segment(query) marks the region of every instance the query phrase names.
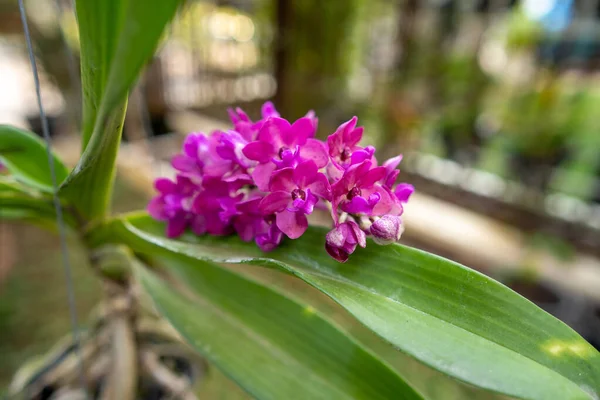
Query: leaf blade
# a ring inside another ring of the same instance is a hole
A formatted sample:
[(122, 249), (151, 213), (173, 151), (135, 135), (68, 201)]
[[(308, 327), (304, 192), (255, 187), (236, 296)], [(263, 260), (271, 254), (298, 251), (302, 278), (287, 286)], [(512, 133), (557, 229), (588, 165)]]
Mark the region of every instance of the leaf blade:
[(377, 399), (394, 398), (417, 399), (422, 398), (407, 385), (386, 365), (313, 310), (267, 287), (211, 263), (198, 261), (178, 255), (172, 255), (162, 264), (168, 264), (194, 293), (194, 297), (186, 298), (143, 267), (135, 267), (142, 283), (158, 307), (188, 342), (221, 368), (254, 397), (264, 399), (296, 398), (327, 399)]
[[(54, 191), (53, 184), (47, 157), (46, 145), (36, 134), (28, 131), (7, 125), (0, 125), (0, 163), (4, 165), (15, 178), (28, 185), (40, 190), (50, 193)], [(57, 155), (52, 154), (57, 183), (58, 186), (68, 175), (68, 170)]]
[[(417, 250), (395, 244), (381, 251), (372, 243), (364, 250), (356, 253), (348, 263), (340, 264), (327, 258), (322, 248), (324, 231), (312, 227), (301, 239), (288, 243), (266, 255), (253, 246), (233, 237), (221, 238), (184, 236), (186, 242), (164, 239), (164, 226), (144, 216), (132, 216), (108, 230), (131, 246), (141, 251), (155, 252), (164, 249), (197, 258), (221, 262), (265, 265), (292, 273), (325, 293), (349, 311), (364, 324), (385, 339), (422, 362), (459, 380), (496, 392), (522, 398), (590, 398), (600, 390), (600, 354), (570, 328), (501, 284), (463, 266)], [(425, 316), (421, 324), (405, 323), (406, 314), (410, 308)], [(369, 302), (363, 298), (364, 305), (357, 299), (378, 291), (386, 303)], [(435, 321), (440, 332), (432, 331), (424, 321)], [(349, 285), (359, 293), (343, 292)], [(438, 340), (422, 341), (434, 334)]]

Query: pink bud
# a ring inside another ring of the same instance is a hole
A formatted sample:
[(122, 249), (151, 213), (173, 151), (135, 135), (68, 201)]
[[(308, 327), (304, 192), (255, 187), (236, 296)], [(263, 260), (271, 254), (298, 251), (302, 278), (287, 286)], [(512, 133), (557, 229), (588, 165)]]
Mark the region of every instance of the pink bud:
[(354, 221), (348, 221), (339, 225), (328, 233), (326, 236), (326, 250), (333, 258), (340, 262), (344, 262), (348, 260), (349, 255), (353, 253), (358, 245), (362, 247), (366, 246), (365, 234)]
[(371, 225), (370, 232), (373, 236), (375, 242), (380, 245), (386, 245), (395, 242), (399, 240), (404, 229), (400, 218), (392, 215), (385, 215), (378, 219)]

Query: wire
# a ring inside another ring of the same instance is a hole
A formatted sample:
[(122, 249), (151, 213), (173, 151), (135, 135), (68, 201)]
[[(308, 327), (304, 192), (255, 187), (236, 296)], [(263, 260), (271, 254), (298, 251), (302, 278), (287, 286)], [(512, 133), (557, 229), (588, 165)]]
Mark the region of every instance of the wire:
[(80, 373), (80, 384), (86, 395), (85, 397), (89, 399), (85, 382), (85, 375), (82, 356), (77, 317), (76, 301), (74, 293), (72, 273), (66, 239), (66, 230), (64, 221), (63, 212), (58, 194), (58, 186), (56, 176), (55, 167), (52, 155), (48, 122), (42, 103), (40, 84), (38, 72), (24, 6), (23, 0), (18, 0), (20, 15), (23, 26), (36, 92), (37, 102), (39, 110), (43, 134), (46, 145), (46, 151), (53, 188), (53, 201), (56, 214), (62, 258), (68, 295), (68, 299), (75, 350), (78, 356)]

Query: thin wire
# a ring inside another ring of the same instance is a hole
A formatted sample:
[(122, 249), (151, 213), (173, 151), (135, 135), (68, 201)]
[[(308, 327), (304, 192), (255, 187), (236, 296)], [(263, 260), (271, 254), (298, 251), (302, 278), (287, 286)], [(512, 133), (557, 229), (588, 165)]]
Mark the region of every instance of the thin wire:
[(50, 136), (48, 122), (42, 103), (40, 84), (38, 72), (24, 6), (23, 0), (18, 0), (20, 15), (24, 30), (35, 87), (43, 134), (46, 145), (46, 151), (53, 189), (53, 201), (57, 219), (60, 245), (64, 269), (68, 295), (68, 299), (75, 351), (78, 355), (80, 371), (80, 383), (86, 398), (89, 398), (85, 384), (85, 375), (82, 356), (77, 317), (76, 301), (73, 288), (73, 281), (66, 239), (66, 233), (63, 212), (58, 195), (58, 188), (55, 169), (51, 149)]

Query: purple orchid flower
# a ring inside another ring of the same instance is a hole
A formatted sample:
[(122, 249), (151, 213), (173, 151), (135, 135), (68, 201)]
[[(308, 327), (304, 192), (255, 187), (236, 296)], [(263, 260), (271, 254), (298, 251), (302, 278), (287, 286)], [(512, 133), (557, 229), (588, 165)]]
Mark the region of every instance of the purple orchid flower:
[(266, 232), (263, 233), (256, 236), (255, 243), (264, 251), (270, 251), (276, 248), (280, 243), (283, 238), (283, 233), (278, 227), (274, 221), (272, 221), (269, 226)]
[(195, 232), (208, 233), (214, 235), (225, 235), (230, 233), (234, 230), (231, 223), (233, 218), (237, 215), (237, 211), (235, 207), (236, 203), (242, 199), (240, 194), (232, 195), (232, 184), (217, 177), (204, 177), (202, 184), (202, 189), (195, 197), (190, 210), (197, 215), (203, 216), (197, 222)]
[(260, 190), (267, 191), (270, 178), (272, 174), (277, 168), (294, 167), (302, 160), (311, 160), (316, 163), (318, 168), (324, 167), (329, 162), (324, 143), (312, 138), (316, 130), (316, 119), (306, 116), (291, 124), (285, 119), (274, 117), (267, 120), (258, 133), (257, 140), (248, 144), (243, 150), (244, 155), (249, 159), (259, 162), (252, 173), (252, 177)]
[(366, 247), (366, 236), (355, 221), (347, 221), (340, 224), (332, 230), (326, 234), (326, 243), (325, 247), (330, 256), (342, 263), (347, 261), (349, 257), (355, 250), (357, 246)]
[(375, 149), (372, 145), (364, 148), (357, 145), (362, 138), (364, 127), (356, 127), (357, 121), (357, 117), (353, 117), (352, 119), (340, 125), (334, 133), (327, 138), (328, 151), (331, 158), (333, 168), (328, 169), (328, 173), (334, 178), (341, 176), (341, 171), (345, 170), (351, 165), (372, 159)]
[(319, 172), (316, 164), (312, 159), (301, 163), (295, 168), (286, 168), (276, 171), (271, 178), (269, 186), (270, 193), (261, 201), (259, 206), (263, 215), (276, 214), (276, 226), (289, 237), (293, 239), (300, 237), (306, 230), (308, 226), (306, 215), (311, 214), (319, 197), (331, 201), (331, 190), (330, 185), (325, 175)]
[(176, 170), (188, 176), (195, 177), (199, 177), (203, 175), (214, 176), (221, 176), (231, 169), (231, 161), (222, 158), (218, 155), (217, 148), (219, 146), (220, 132), (216, 132), (208, 137), (202, 133), (193, 133), (187, 136), (182, 147), (182, 153), (173, 157), (171, 163)]
[(180, 236), (190, 224), (195, 227), (198, 218), (190, 211), (194, 196), (198, 189), (196, 185), (188, 178), (181, 175), (177, 177), (175, 182), (166, 178), (161, 178), (156, 180), (154, 185), (159, 194), (150, 201), (147, 208), (148, 212), (153, 218), (163, 221), (167, 221), (166, 232), (167, 237), (172, 238)]
[[(334, 211), (339, 207), (341, 210), (350, 214), (383, 215), (390, 211), (393, 206), (394, 201), (387, 190), (377, 183), (379, 181), (384, 178), (386, 171), (385, 167), (378, 167), (372, 168), (372, 161), (363, 161), (362, 163), (353, 165), (347, 169), (341, 179), (340, 179), (332, 185)], [(337, 212), (334, 216), (334, 221), (337, 220)]]

